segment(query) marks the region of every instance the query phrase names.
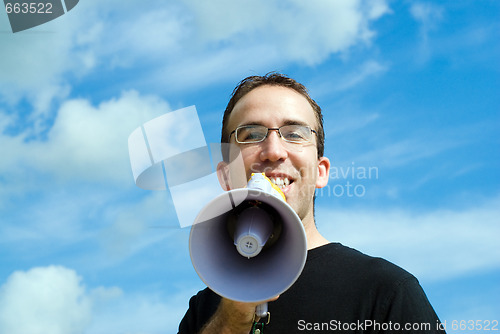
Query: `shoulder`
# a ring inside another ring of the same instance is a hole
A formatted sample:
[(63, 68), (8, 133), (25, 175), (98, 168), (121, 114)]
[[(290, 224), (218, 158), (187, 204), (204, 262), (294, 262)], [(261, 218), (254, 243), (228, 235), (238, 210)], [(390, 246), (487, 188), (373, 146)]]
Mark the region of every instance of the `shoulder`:
[(334, 282), (343, 292), (354, 288), (362, 296), (370, 296), (380, 306), (386, 309), (395, 304), (403, 305), (407, 308), (413, 305), (414, 309), (432, 309), (422, 288), (416, 277), (404, 269), (380, 257), (373, 257), (351, 248), (335, 242), (322, 247), (311, 253), (308, 259), (310, 277), (321, 277), (325, 281)]
[(360, 319), (374, 319), (380, 322), (390, 319), (397, 321), (412, 321), (416, 319), (435, 319), (432, 308), (428, 302), (424, 293), (415, 277), (407, 271), (392, 263), (381, 258), (370, 256), (356, 250), (337, 243), (331, 243), (309, 251), (306, 264), (302, 273), (294, 285), (284, 293), (280, 297), (276, 302), (270, 303), (269, 307), (274, 313), (277, 328), (287, 322), (276, 321), (277, 318), (290, 319), (307, 319), (307, 321), (322, 323), (335, 319), (341, 322), (355, 322)]
[(332, 275), (339, 279), (351, 284), (356, 282), (364, 286), (385, 285), (389, 288), (393, 288), (399, 284), (403, 284), (407, 281), (416, 281), (416, 279), (412, 274), (400, 267), (382, 258), (367, 255), (357, 250), (343, 245), (339, 243), (332, 243), (316, 248), (309, 251), (305, 270), (306, 269), (317, 275), (318, 271), (327, 276)]
[(205, 288), (189, 299), (189, 307), (179, 326), (179, 333), (197, 333), (216, 311), (220, 302), (221, 297), (208, 288)]
[(210, 313), (210, 315), (215, 312), (220, 302), (221, 297), (208, 288), (205, 288), (197, 293), (196, 295), (192, 296), (189, 302), (189, 307), (197, 310), (199, 314)]

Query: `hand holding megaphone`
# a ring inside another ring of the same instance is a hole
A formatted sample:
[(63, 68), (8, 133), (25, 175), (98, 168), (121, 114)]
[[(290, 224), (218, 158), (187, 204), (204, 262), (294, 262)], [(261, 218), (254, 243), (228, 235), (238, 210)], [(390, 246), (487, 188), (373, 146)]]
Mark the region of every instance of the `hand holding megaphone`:
[[(219, 333), (223, 332), (238, 333), (248, 333), (256, 320), (257, 322), (259, 319), (255, 314), (255, 310), (258, 305), (255, 303), (247, 303), (230, 300), (231, 299), (222, 298), (218, 308), (215, 314), (202, 330), (201, 333)], [(269, 302), (277, 300), (279, 296), (277, 296), (268, 300)], [(265, 319), (261, 319), (266, 321), (270, 318)]]
[(231, 303), (226, 301), (220, 307), (231, 305), (248, 316), (248, 310), (257, 307), (254, 311), (257, 317), (267, 316), (267, 301), (277, 299), (277, 296), (289, 288), (299, 276), (305, 264), (307, 253), (306, 235), (301, 221), (295, 212), (286, 202), (283, 193), (263, 174), (253, 174), (246, 188), (234, 189), (220, 195), (206, 205), (197, 216), (191, 230), (189, 245), (192, 263), (198, 274), (208, 287), (221, 296), (235, 302)]

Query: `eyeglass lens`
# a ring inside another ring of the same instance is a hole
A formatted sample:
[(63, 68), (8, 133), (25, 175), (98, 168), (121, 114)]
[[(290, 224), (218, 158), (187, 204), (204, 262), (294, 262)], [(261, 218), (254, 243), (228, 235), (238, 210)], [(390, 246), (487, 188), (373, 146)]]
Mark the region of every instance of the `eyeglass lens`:
[[(258, 125), (251, 125), (247, 126), (243, 126), (236, 129), (236, 138), (238, 142), (243, 143), (255, 143), (263, 141), (267, 136), (269, 131), (273, 130), (275, 129), (268, 129), (267, 127)], [(295, 143), (305, 143), (310, 141), (312, 133), (310, 128), (306, 126), (300, 125), (286, 125), (279, 128), (279, 132), (281, 136), (285, 141)]]

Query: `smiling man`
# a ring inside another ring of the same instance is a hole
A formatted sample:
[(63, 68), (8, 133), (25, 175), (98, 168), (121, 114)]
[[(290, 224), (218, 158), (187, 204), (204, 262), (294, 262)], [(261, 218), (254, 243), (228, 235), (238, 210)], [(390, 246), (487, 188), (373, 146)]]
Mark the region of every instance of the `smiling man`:
[(330, 160), (324, 156), (324, 133), (321, 109), (309, 95), (305, 87), (296, 81), (281, 74), (272, 73), (265, 76), (254, 76), (244, 79), (235, 89), (224, 113), (221, 142), (236, 144), (241, 151), (247, 180), (254, 173), (263, 173), (282, 189), (287, 201), (301, 219), (306, 232), (308, 247), (307, 261), (302, 274), (291, 288), (269, 303), (270, 318), (261, 323), (254, 317), (256, 304), (236, 302), (220, 297), (207, 288), (191, 298), (188, 310), (179, 327), (179, 333), (248, 333), (257, 327), (267, 333), (291, 333), (309, 331), (330, 333), (335, 331), (350, 332), (443, 332), (438, 318), (416, 278), (404, 270), (382, 259), (368, 256), (338, 243), (331, 243), (319, 233), (314, 220), (314, 189), (326, 186), (329, 178)]

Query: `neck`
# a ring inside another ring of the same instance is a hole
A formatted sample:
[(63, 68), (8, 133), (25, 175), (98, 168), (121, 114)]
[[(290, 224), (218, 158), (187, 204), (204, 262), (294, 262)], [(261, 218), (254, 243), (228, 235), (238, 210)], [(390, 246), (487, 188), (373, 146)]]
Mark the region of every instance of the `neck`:
[(315, 227), (312, 231), (306, 231), (307, 236), (308, 250), (322, 246), (328, 244), (329, 242), (324, 236), (323, 237)]
[(322, 246), (329, 243), (329, 241), (319, 232), (317, 228), (313, 217), (310, 217), (310, 219), (304, 219), (303, 222), (306, 234), (308, 250)]

